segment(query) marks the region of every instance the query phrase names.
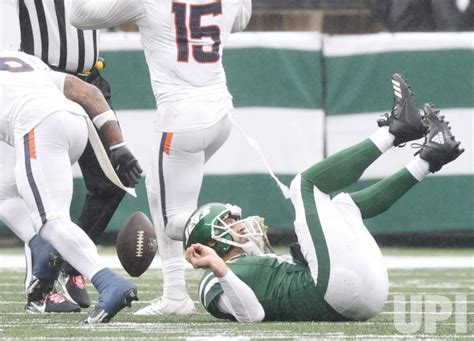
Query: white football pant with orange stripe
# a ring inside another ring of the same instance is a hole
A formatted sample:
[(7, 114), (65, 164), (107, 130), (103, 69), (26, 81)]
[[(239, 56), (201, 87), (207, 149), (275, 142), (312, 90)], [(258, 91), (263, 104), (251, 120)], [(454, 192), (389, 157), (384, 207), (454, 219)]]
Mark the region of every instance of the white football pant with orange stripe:
[(67, 112), (57, 112), (47, 116), (39, 124), (20, 140), (15, 145), (16, 160), (14, 172), (19, 193), (25, 202), (31, 217), (35, 231), (45, 240), (49, 242), (63, 257), (67, 261), (80, 272), (90, 279), (97, 272), (102, 269), (96, 247), (83, 230), (71, 221), (69, 212), (73, 189), (73, 179), (71, 166), (80, 156), (85, 148), (88, 138), (88, 131), (85, 117)]
[(16, 184), (14, 172), (15, 156), (15, 152), (14, 148), (0, 141), (0, 221), (4, 222), (20, 239), (27, 244), (36, 233), (31, 222), (27, 208), (24, 202), (19, 195)]
[(192, 212), (197, 208), (198, 198), (203, 179), (205, 164), (227, 139), (232, 129), (232, 123), (230, 118), (227, 114), (215, 124), (207, 128), (192, 131), (171, 133), (161, 132), (154, 133), (154, 144), (152, 152), (152, 159), (151, 170), (147, 172), (146, 181), (147, 194), (151, 213), (157, 236), (159, 252), (161, 257), (165, 294), (167, 287), (172, 286), (185, 287), (182, 237), (184, 226)]

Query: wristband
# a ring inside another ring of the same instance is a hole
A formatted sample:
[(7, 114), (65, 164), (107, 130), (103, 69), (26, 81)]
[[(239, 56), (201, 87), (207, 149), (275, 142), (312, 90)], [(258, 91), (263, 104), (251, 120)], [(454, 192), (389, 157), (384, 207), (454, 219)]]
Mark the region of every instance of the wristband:
[(100, 130), (101, 128), (106, 122), (111, 121), (117, 121), (117, 119), (113, 111), (112, 110), (108, 110), (94, 117), (92, 120), (95, 126)]
[(126, 143), (125, 142), (121, 142), (121, 143), (116, 144), (109, 147), (109, 148), (111, 151), (119, 148), (126, 145)]

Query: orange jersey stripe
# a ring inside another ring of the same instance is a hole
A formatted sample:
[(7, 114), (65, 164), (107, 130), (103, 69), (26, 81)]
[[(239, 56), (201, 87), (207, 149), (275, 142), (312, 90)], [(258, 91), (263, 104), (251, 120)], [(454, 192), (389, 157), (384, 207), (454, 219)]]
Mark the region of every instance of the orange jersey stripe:
[(28, 134), (28, 140), (30, 156), (30, 159), (36, 159), (37, 157), (36, 152), (35, 135), (35, 131), (33, 128)]
[(173, 134), (174, 133), (166, 133), (166, 137), (165, 141), (164, 148), (163, 152), (168, 155), (170, 154), (170, 147)]

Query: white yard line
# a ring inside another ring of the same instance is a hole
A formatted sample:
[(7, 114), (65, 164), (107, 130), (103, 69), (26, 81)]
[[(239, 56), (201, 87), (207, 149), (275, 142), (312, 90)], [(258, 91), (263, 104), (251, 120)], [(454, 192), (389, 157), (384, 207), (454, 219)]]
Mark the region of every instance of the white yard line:
[[(428, 268), (432, 269), (441, 268), (469, 268), (474, 270), (474, 257), (468, 256), (386, 256), (384, 258), (388, 269), (413, 269)], [(25, 265), (25, 260), (23, 255), (8, 255), (2, 254), (0, 257), (0, 269), (23, 269)], [(105, 266), (112, 268), (121, 268), (121, 265), (116, 255), (102, 255), (101, 258)], [(161, 269), (161, 261), (160, 257), (156, 257), (149, 268), (156, 269)], [(187, 268), (191, 269), (192, 267), (186, 263)]]

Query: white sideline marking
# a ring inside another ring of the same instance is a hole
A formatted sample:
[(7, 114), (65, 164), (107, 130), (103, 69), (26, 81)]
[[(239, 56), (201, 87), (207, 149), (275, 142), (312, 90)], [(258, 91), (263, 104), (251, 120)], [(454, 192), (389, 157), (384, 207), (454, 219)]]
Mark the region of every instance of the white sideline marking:
[[(427, 268), (431, 269), (442, 268), (469, 268), (474, 269), (474, 257), (466, 256), (385, 256), (384, 258), (387, 269), (410, 269)], [(25, 259), (23, 255), (8, 255), (2, 254), (0, 257), (0, 269), (13, 269), (24, 268), (25, 264)], [(116, 255), (101, 255), (101, 260), (105, 266), (115, 269), (120, 269), (122, 267)], [(156, 256), (150, 267), (152, 269), (161, 269), (161, 258)], [(186, 262), (186, 269), (192, 269), (191, 265)]]

